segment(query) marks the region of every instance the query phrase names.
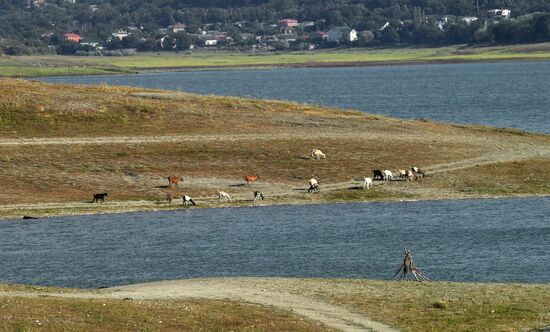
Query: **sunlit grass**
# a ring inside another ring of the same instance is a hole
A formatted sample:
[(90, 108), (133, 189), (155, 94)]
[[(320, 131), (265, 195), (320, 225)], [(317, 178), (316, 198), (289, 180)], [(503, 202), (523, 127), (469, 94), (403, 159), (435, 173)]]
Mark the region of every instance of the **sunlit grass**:
[(544, 44), (480, 47), (451, 46), (435, 48), (417, 48), (413, 47), (395, 48), (339, 49), (327, 50), (259, 53), (218, 51), (213, 50), (177, 53), (141, 53), (135, 56), (115, 57), (40, 56), (0, 57), (0, 76), (31, 76), (106, 74), (148, 69), (179, 69), (239, 67), (239, 66), (260, 67), (291, 65), (340, 64), (380, 64), (423, 63), (449, 61), (482, 61), (519, 60), (541, 60), (550, 59), (550, 44)]

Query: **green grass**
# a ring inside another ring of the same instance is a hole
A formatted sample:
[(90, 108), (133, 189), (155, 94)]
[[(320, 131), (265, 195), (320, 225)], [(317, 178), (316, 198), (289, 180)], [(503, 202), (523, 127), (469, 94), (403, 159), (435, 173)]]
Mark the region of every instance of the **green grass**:
[(264, 67), (290, 65), (323, 65), (350, 64), (354, 63), (358, 65), (377, 64), (387, 64), (468, 61), (535, 60), (550, 60), (550, 43), (539, 44), (514, 46), (500, 46), (476, 48), (470, 47), (453, 46), (434, 48), (405, 48), (347, 49), (270, 53), (231, 52), (221, 51), (198, 51), (191, 53), (143, 53), (135, 56), (117, 57), (36, 56), (8, 57), (0, 57), (0, 76), (15, 77), (26, 76), (30, 77), (38, 76), (104, 74), (122, 72), (131, 72), (136, 70), (159, 69), (170, 69), (217, 68), (245, 66), (250, 67)]
[(55, 76), (66, 76), (89, 75), (102, 75), (118, 73), (128, 73), (128, 71), (118, 70), (109, 70), (100, 68), (88, 67), (81, 68), (61, 67), (38, 67), (16, 66), (0, 66), (0, 76), (7, 77), (32, 77)]
[(491, 60), (514, 59), (550, 59), (550, 50), (538, 51), (528, 51), (516, 50), (510, 47), (489, 48), (461, 50), (456, 47), (444, 47), (442, 48), (410, 48), (388, 49), (358, 49), (308, 52), (290, 52), (259, 54), (219, 52), (198, 52), (191, 54), (176, 54), (172, 53), (150, 54), (145, 54), (132, 57), (114, 57), (90, 58), (83, 60), (88, 63), (96, 63), (136, 69), (143, 68), (182, 67), (217, 67), (246, 65), (253, 66), (317, 63), (360, 62), (422, 62), (444, 60)]

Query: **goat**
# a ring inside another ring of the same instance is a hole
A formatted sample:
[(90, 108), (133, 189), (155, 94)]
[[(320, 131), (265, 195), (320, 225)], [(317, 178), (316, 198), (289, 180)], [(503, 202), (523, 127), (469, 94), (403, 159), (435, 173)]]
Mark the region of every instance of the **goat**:
[(254, 191), (254, 202), (258, 199), (264, 200), (264, 198), (263, 194), (259, 191)]
[(384, 179), (384, 175), (382, 171), (380, 170), (374, 170), (373, 173), (373, 180), (382, 180)]
[(311, 159), (318, 159), (316, 160), (322, 159), (320, 158), (326, 159), (326, 156), (321, 150), (317, 149), (311, 149), (310, 151)]
[(95, 194), (93, 195), (93, 199), (91, 203), (95, 203), (93, 202), (99, 203), (101, 200), (101, 203), (104, 203), (105, 199), (108, 195), (108, 193), (98, 193), (100, 194)]
[(308, 192), (312, 192), (319, 191), (320, 189), (318, 182), (316, 179), (313, 178), (308, 181), (309, 183), (309, 187)]
[(364, 180), (363, 186), (363, 190), (368, 189), (370, 190), (372, 188), (373, 180), (373, 179), (369, 177), (365, 177)]
[(190, 196), (184, 195), (183, 194), (182, 201), (183, 205), (189, 206), (190, 205), (196, 205), (192, 198)]
[(222, 199), (230, 200), (228, 201), (231, 202), (232, 202), (232, 200), (229, 194), (223, 191), (218, 191), (218, 198), (220, 203)]

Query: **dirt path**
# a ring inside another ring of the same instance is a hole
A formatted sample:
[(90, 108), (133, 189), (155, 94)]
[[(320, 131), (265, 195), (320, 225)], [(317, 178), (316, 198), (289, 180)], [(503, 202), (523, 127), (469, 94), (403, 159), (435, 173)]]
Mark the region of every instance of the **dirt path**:
[(198, 279), (156, 282), (103, 289), (93, 292), (59, 293), (29, 292), (0, 292), (0, 296), (15, 296), (28, 297), (51, 296), (67, 298), (106, 298), (144, 300), (168, 300), (192, 298), (213, 299), (227, 299), (240, 302), (252, 303), (274, 307), (280, 310), (289, 311), (312, 320), (320, 322), (329, 327), (343, 331), (368, 331), (391, 332), (396, 330), (382, 323), (374, 321), (364, 315), (351, 311), (346, 308), (330, 304), (313, 298), (295, 294), (284, 289), (286, 284), (283, 279), (249, 278), (225, 278), (223, 279)]
[(474, 158), (466, 159), (454, 162), (435, 165), (426, 168), (429, 173), (434, 174), (453, 171), (472, 167), (492, 164), (526, 160), (537, 158), (550, 158), (550, 146), (531, 145), (527, 146), (511, 147), (494, 153), (490, 153)]
[(371, 137), (374, 135), (370, 133), (359, 134), (357, 133), (319, 132), (315, 133), (301, 132), (295, 133), (278, 133), (256, 134), (236, 134), (204, 135), (173, 135), (163, 136), (159, 135), (149, 136), (116, 136), (94, 137), (68, 137), (34, 138), (6, 139), (0, 140), (0, 146), (17, 146), (40, 145), (81, 145), (90, 144), (94, 145), (99, 144), (142, 144), (165, 143), (195, 142), (230, 141), (253, 140), (293, 139), (316, 138), (342, 138)]

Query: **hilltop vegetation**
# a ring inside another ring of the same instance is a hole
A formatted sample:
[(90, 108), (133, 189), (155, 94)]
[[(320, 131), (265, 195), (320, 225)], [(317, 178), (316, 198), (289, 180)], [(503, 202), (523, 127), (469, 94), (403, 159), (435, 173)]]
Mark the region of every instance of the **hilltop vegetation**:
[[(411, 0), (397, 1), (357, 0), (330, 1), (322, 0), (171, 1), (162, 0), (148, 1), (78, 0), (74, 5), (67, 1), (55, 1), (1, 0), (0, 5), (0, 52), (13, 55), (47, 53), (73, 54), (78, 51), (85, 52), (93, 50), (90, 46), (81, 46), (62, 40), (65, 32), (75, 32), (85, 37), (85, 42), (98, 41), (109, 49), (135, 48), (141, 51), (172, 50), (188, 49), (190, 45), (199, 45), (201, 31), (223, 32), (232, 39), (223, 39), (222, 46), (249, 47), (258, 42), (253, 38), (245, 37), (246, 34), (263, 37), (280, 34), (280, 27), (276, 26), (279, 20), (289, 18), (311, 23), (292, 30), (299, 38), (291, 47), (300, 48), (311, 42), (322, 47), (333, 47), (338, 44), (315, 40), (314, 31), (326, 31), (332, 27), (346, 25), (359, 31), (370, 31), (359, 36), (359, 40), (348, 46), (387, 45), (402, 43), (421, 45), (433, 45), (467, 43), (505, 43), (547, 41), (550, 37), (550, 2), (535, 0), (509, 1), (495, 0), (479, 0), (479, 8), (476, 1), (464, 0), (448, 0), (426, 1)], [(489, 18), (488, 9), (503, 8), (511, 9), (513, 20), (500, 23)], [(445, 29), (438, 28), (438, 19), (440, 15), (459, 17), (474, 16), (480, 19), (474, 22), (457, 20), (448, 23)], [(186, 24), (185, 31), (165, 29), (177, 23)], [(121, 30), (130, 34), (123, 38), (113, 38), (112, 34)], [(283, 41), (271, 45), (276, 48), (285, 48), (290, 46)], [(388, 28), (380, 30), (388, 22)]]

